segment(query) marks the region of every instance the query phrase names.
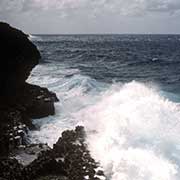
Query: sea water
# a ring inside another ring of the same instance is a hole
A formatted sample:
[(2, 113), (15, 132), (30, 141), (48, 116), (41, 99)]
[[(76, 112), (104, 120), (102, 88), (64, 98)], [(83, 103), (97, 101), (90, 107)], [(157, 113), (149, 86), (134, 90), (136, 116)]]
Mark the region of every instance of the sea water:
[(55, 104), (56, 114), (42, 119), (37, 119), (33, 122), (40, 129), (30, 132), (31, 141), (35, 143), (40, 142), (47, 143), (52, 147), (65, 129), (73, 129), (77, 125), (83, 125), (87, 133), (87, 144), (93, 158), (100, 163), (106, 175), (109, 180), (178, 180), (180, 177), (180, 71), (180, 35), (34, 35), (30, 37), (37, 46), (41, 53), (42, 57), (40, 64), (33, 70), (28, 81), (35, 84), (46, 87), (56, 93), (60, 101)]

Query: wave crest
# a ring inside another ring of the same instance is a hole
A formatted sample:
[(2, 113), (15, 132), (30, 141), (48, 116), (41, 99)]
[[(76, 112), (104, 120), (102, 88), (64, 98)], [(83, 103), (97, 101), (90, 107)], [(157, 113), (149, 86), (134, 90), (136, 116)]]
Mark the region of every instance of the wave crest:
[(77, 118), (82, 120), (81, 124), (85, 126), (89, 132), (87, 140), (91, 151), (94, 158), (99, 160), (107, 173), (108, 177), (113, 180), (133, 180), (176, 180), (179, 174), (180, 158), (180, 113), (178, 105), (162, 97), (154, 87), (140, 83), (133, 81), (135, 82), (128, 83), (122, 86), (116, 85), (114, 86), (104, 94), (99, 102), (92, 106), (81, 111), (76, 114)]
[(38, 141), (47, 143), (51, 146), (55, 143), (58, 138), (65, 129), (71, 129), (78, 125), (84, 125), (87, 131), (87, 140), (92, 156), (101, 163), (104, 169), (108, 178), (112, 180), (178, 180), (180, 176), (180, 106), (164, 97), (170, 94), (161, 91), (153, 85), (140, 83), (135, 81), (123, 84), (115, 83), (111, 86), (108, 84), (98, 82), (88, 76), (84, 76), (76, 69), (69, 69), (61, 64), (47, 65), (43, 64), (38, 66), (33, 70), (32, 75), (28, 80), (32, 83), (39, 84), (47, 87), (51, 90), (56, 92), (60, 100), (56, 105), (56, 115), (35, 121), (40, 127), (40, 131), (31, 132), (31, 140), (34, 142)]

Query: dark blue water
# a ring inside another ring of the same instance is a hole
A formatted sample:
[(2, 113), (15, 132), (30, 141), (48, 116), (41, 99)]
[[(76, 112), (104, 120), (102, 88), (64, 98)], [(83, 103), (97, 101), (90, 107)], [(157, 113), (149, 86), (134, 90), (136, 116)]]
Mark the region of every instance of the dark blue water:
[(109, 82), (110, 83), (115, 81), (120, 82), (128, 82), (135, 80), (142, 82), (152, 82), (161, 86), (163, 90), (180, 94), (180, 35), (38, 35), (34, 42), (40, 50), (42, 57), (42, 63), (45, 62), (49, 63), (58, 62), (64, 63), (71, 67), (80, 69), (82, 74), (87, 75), (99, 81)]

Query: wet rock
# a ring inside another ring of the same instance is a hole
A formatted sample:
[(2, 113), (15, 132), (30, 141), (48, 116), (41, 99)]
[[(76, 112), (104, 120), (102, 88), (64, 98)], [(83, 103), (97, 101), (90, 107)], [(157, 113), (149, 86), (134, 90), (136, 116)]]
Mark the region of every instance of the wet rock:
[(47, 176), (43, 176), (36, 179), (37, 180), (68, 180), (67, 177), (63, 176), (49, 175)]
[[(87, 178), (93, 180), (98, 180), (98, 173), (100, 172), (95, 170), (99, 167), (99, 164), (91, 157), (90, 153), (87, 148), (87, 146), (85, 142), (85, 136), (86, 136), (84, 128), (81, 126), (77, 126), (75, 130), (68, 130), (63, 132), (61, 137), (54, 146), (53, 148), (53, 152), (56, 158), (59, 158), (63, 164), (63, 168), (66, 173), (69, 180), (76, 180), (85, 179)], [(104, 178), (106, 177), (102, 174)]]
[(89, 179), (91, 180), (106, 179), (103, 172), (100, 168), (98, 169), (99, 165), (91, 156), (89, 150), (88, 152), (87, 146), (85, 142), (85, 132), (83, 127), (79, 126), (74, 130), (68, 130), (63, 132), (62, 135), (52, 149), (46, 151), (40, 152), (37, 159), (24, 168), (24, 173), (33, 179), (37, 178), (40, 179), (52, 177), (48, 175), (54, 175), (57, 179), (62, 177), (62, 176), (69, 180), (80, 180)]
[(23, 116), (19, 111), (12, 109), (0, 109), (0, 115), (1, 113), (0, 120), (0, 156), (7, 156), (12, 149), (16, 148), (21, 145), (25, 145), (27, 142), (26, 138), (28, 130), (27, 126), (24, 124), (23, 123)]
[(8, 179), (2, 178), (0, 176), (0, 180), (6, 180)]
[(23, 173), (26, 176), (30, 177), (30, 179), (36, 179), (34, 178), (55, 174), (53, 175), (58, 175), (60, 176), (65, 175), (65, 171), (64, 173), (62, 166), (62, 163), (56, 161), (56, 160), (51, 150), (47, 150), (49, 151), (41, 152), (36, 160), (35, 160), (29, 165), (24, 168)]
[(22, 171), (23, 167), (19, 164), (17, 160), (8, 158), (0, 158), (0, 177), (8, 180), (19, 180), (23, 179), (22, 176)]
[(30, 165), (34, 160), (36, 160), (40, 152), (41, 154), (42, 152), (50, 150), (50, 147), (46, 144), (30, 144), (28, 145), (22, 146), (18, 146), (20, 147), (16, 149), (12, 152), (11, 153), (11, 158), (16, 159), (21, 165), (25, 167), (26, 166)]
[[(87, 179), (94, 180), (106, 179), (104, 174), (102, 168), (100, 168), (98, 163), (91, 157), (90, 153), (87, 148), (85, 140), (85, 132), (83, 127), (79, 126), (74, 130), (68, 130), (63, 132), (62, 135), (51, 150), (47, 145), (42, 144), (38, 145), (32, 145), (16, 152), (15, 151), (14, 159), (2, 160), (0, 166), (3, 173), (0, 174), (0, 177), (9, 179), (13, 177), (21, 179), (26, 180), (41, 180), (50, 178), (60, 180), (58, 179), (71, 180), (83, 180)], [(13, 169), (18, 170), (18, 173), (13, 173)]]
[(54, 106), (54, 102), (58, 101), (56, 95), (48, 90), (48, 89), (26, 83), (26, 81), (32, 70), (38, 63), (41, 57), (39, 52), (35, 45), (29, 40), (27, 35), (21, 31), (16, 29), (5, 23), (0, 22), (0, 88), (0, 150), (0, 156), (8, 156), (9, 152), (15, 148), (21, 145), (25, 145), (25, 139), (27, 132), (23, 128), (19, 128), (22, 124), (30, 129), (34, 129), (35, 127), (32, 123), (32, 118), (42, 118), (55, 113)]
[(58, 99), (55, 93), (48, 91), (48, 89), (47, 88), (43, 88), (36, 85), (26, 84), (28, 83), (26, 83), (23, 90), (22, 91), (20, 97), (21, 95), (21, 98), (17, 98), (16, 101), (19, 104), (23, 105), (23, 106), (25, 109), (25, 113), (30, 117), (34, 119), (38, 118), (42, 118), (47, 116), (49, 115), (53, 115), (55, 114), (54, 103), (58, 101)]

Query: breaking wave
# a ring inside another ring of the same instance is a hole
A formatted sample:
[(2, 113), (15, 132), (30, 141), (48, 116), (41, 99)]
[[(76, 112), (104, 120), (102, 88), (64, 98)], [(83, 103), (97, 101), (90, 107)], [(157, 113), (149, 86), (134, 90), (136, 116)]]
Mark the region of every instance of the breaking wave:
[(36, 125), (40, 127), (40, 130), (31, 132), (31, 138), (32, 142), (47, 142), (51, 147), (55, 142), (63, 130), (73, 128), (77, 125), (84, 125), (87, 132), (87, 142), (92, 155), (103, 167), (108, 179), (115, 180), (177, 180), (180, 174), (180, 109), (177, 103), (173, 102), (166, 98), (163, 94), (155, 85), (142, 83), (134, 81), (127, 83), (115, 83), (112, 85), (97, 81), (87, 76), (83, 76), (79, 70), (75, 69), (69, 69), (58, 64), (47, 67), (45, 65), (39, 66), (34, 70), (29, 81), (45, 86), (56, 92), (60, 100), (56, 105), (56, 115), (34, 121)]
[(88, 131), (88, 135), (87, 140), (92, 154), (94, 158), (99, 160), (105, 171), (108, 178), (112, 180), (177, 180), (180, 174), (179, 168), (180, 166), (180, 109), (177, 104), (170, 101), (161, 96), (157, 89), (147, 85), (136, 82), (131, 82), (120, 86), (116, 85), (102, 95), (102, 99), (94, 105), (77, 113), (78, 119), (82, 119), (82, 122)]
[(29, 34), (28, 36), (29, 40), (30, 40), (34, 42), (39, 41), (43, 41), (41, 37), (34, 35)]

